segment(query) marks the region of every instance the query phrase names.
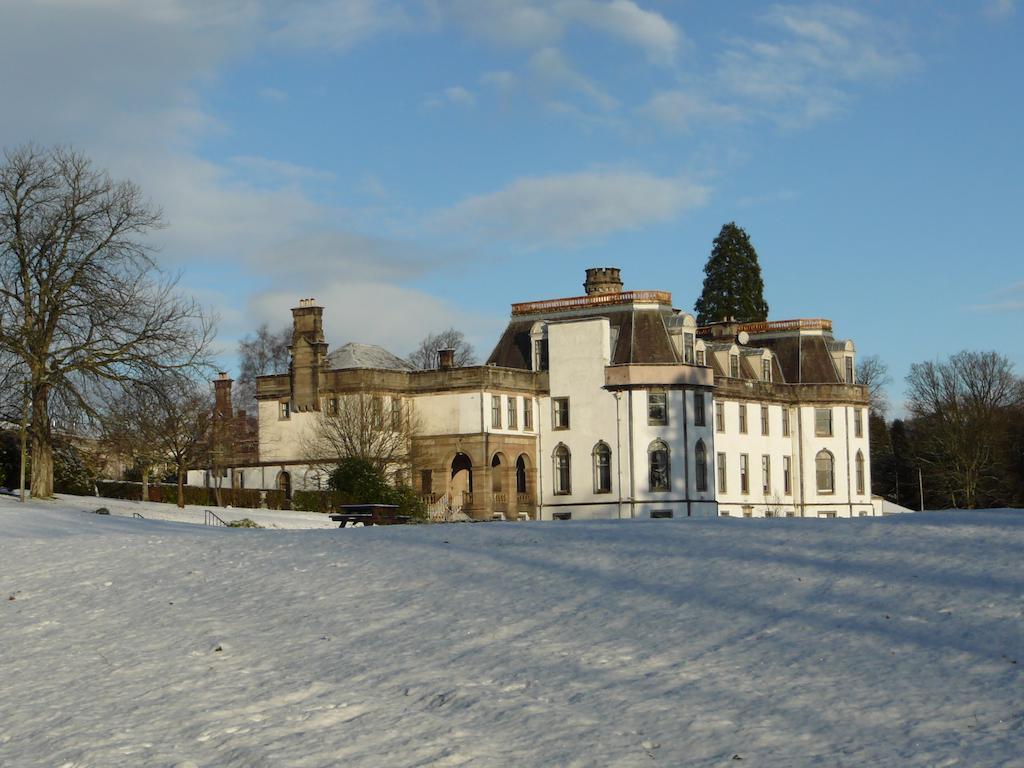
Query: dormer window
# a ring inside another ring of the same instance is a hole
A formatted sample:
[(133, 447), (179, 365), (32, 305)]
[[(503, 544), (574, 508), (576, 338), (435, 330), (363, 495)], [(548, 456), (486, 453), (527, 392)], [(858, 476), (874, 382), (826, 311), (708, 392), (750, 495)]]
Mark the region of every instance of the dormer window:
[(705, 351), (703, 350), (696, 350), (696, 364), (700, 366), (705, 366), (706, 362)]
[(534, 371), (547, 371), (549, 366), (548, 349), (548, 339), (538, 339), (534, 341)]
[(684, 355), (684, 364), (693, 364), (695, 357), (694, 353), (695, 341), (694, 333), (683, 333), (684, 345), (683, 349)]
[(853, 358), (849, 356), (844, 358), (845, 368), (845, 379), (846, 383), (851, 384), (855, 383), (855, 375)]
[(730, 377), (735, 378), (739, 378), (740, 376), (739, 354), (730, 354)]
[(762, 358), (762, 380), (766, 382), (772, 382), (772, 367), (770, 358)]

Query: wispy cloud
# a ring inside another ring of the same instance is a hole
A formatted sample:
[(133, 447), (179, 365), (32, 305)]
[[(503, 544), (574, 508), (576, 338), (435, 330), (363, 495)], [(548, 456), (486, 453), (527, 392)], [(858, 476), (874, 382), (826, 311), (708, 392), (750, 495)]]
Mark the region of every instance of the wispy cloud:
[(228, 159), (232, 164), (258, 177), (275, 179), (294, 180), (331, 181), (335, 179), (335, 174), (325, 170), (301, 165), (285, 161), (256, 156), (235, 156)]
[(1024, 310), (1024, 281), (1019, 281), (994, 290), (988, 296), (992, 301), (967, 306), (966, 309), (977, 312), (1010, 312)]
[(993, 20), (1000, 21), (1005, 20), (1014, 16), (1016, 12), (1017, 0), (988, 0), (983, 7), (983, 13), (989, 18)]
[(576, 70), (557, 48), (545, 48), (535, 53), (530, 60), (529, 69), (542, 84), (555, 89), (565, 89), (582, 95), (595, 105), (604, 110), (614, 110), (619, 103), (612, 97), (597, 83)]
[(685, 211), (703, 205), (710, 190), (683, 178), (663, 177), (632, 171), (594, 171), (562, 175), (522, 178), (497, 191), (468, 198), (430, 217), (429, 227), (452, 236), (533, 248), (552, 245), (572, 245), (608, 234), (674, 218)]

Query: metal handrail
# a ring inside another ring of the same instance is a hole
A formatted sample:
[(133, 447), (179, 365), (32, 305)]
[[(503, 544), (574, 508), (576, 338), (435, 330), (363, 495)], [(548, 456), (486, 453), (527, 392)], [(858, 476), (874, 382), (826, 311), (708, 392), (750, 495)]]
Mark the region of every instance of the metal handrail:
[(204, 525), (219, 527), (230, 527), (228, 523), (210, 510), (205, 510), (205, 514)]
[(142, 519), (146, 519), (141, 514), (137, 512), (133, 512), (132, 518)]

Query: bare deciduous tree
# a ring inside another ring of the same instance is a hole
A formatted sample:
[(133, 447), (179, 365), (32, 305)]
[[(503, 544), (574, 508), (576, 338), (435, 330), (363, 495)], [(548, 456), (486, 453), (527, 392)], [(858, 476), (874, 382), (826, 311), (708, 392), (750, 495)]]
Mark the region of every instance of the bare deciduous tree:
[(238, 352), (240, 363), (239, 375), (235, 383), (234, 401), (253, 414), (256, 407), (255, 397), (256, 377), (264, 375), (286, 373), (289, 365), (289, 346), (292, 340), (292, 330), (288, 326), (276, 332), (271, 331), (265, 322), (257, 330), (254, 336), (247, 336), (239, 341)]
[(1012, 362), (996, 352), (961, 351), (943, 362), (914, 363), (907, 378), (909, 409), (918, 421), (916, 426), (919, 436), (914, 447), (918, 460), (930, 467), (933, 482), (941, 483), (952, 505), (974, 508), (984, 484), (995, 484), (995, 448), (1009, 410), (1024, 405), (1024, 383), (1014, 375)]
[(888, 398), (884, 388), (892, 381), (889, 375), (888, 367), (877, 354), (861, 358), (858, 363), (856, 372), (857, 382), (868, 387), (869, 397), (869, 407), (872, 414), (885, 418), (889, 407)]
[(161, 273), (143, 236), (162, 225), (161, 214), (144, 200), (139, 188), (129, 182), (115, 182), (82, 155), (66, 149), (43, 150), (29, 146), (5, 153), (0, 172), (0, 354), (8, 355), (25, 368), (31, 405), (32, 490), (35, 497), (50, 498), (53, 490), (53, 411), (62, 407), (67, 414), (96, 414), (97, 392), (109, 385), (151, 380), (168, 370), (186, 371), (204, 364), (214, 325), (195, 302), (178, 295), (176, 278)]
[[(209, 393), (203, 384), (182, 376), (165, 376), (158, 380), (133, 385), (109, 407), (104, 419), (105, 442), (113, 446), (123, 455), (135, 460), (143, 469), (143, 476), (154, 467), (163, 465), (173, 467), (177, 482), (177, 502), (179, 507), (184, 507), (184, 485), (188, 469), (206, 462), (210, 455), (212, 442), (212, 412)], [(146, 484), (144, 479), (142, 496), (145, 500)]]
[(477, 364), (475, 349), (467, 342), (463, 333), (453, 328), (449, 328), (439, 333), (431, 333), (422, 340), (416, 350), (407, 357), (408, 361), (414, 368), (422, 370), (429, 370), (438, 368), (438, 351), (444, 349), (454, 349), (454, 365), (459, 366), (468, 366)]
[(392, 480), (408, 471), (411, 458), (412, 441), (419, 431), (418, 420), (408, 400), (377, 394), (360, 392), (329, 399), (324, 410), (319, 413), (303, 450), (310, 462), (324, 466), (333, 466), (342, 456), (366, 460)]

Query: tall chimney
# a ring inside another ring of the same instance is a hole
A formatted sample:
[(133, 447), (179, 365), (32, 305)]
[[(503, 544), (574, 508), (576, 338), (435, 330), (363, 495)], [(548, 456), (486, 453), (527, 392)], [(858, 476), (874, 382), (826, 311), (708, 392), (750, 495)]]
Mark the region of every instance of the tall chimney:
[(231, 418), (232, 414), (232, 386), (233, 382), (227, 372), (221, 371), (214, 382), (215, 392), (215, 414), (220, 417), (225, 418)]
[(293, 411), (315, 411), (320, 409), (319, 387), (321, 370), (327, 353), (327, 345), (324, 338), (322, 321), (323, 307), (316, 304), (313, 298), (299, 300), (299, 306), (292, 309), (293, 321), (293, 332), (292, 343), (289, 348), (291, 355), (291, 407)]
[(586, 278), (584, 286), (587, 295), (593, 295), (618, 293), (622, 291), (623, 285), (620, 275), (620, 269), (612, 267), (601, 267), (586, 269)]
[(439, 369), (446, 370), (454, 367), (454, 360), (455, 350), (450, 348), (438, 350), (438, 365)]

